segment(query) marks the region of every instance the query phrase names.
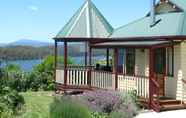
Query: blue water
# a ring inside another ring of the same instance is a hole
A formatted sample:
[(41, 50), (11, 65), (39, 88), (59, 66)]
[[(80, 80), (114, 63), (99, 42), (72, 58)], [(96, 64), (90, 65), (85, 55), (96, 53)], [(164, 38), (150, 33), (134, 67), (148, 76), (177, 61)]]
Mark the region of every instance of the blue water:
[[(18, 60), (14, 61), (9, 61), (5, 63), (4, 61), (1, 65), (1, 67), (7, 66), (5, 65), (9, 64), (15, 64), (20, 66), (23, 71), (28, 72), (32, 71), (33, 67), (41, 63), (43, 61), (41, 60)], [(76, 64), (83, 65), (84, 63), (84, 57), (82, 56), (78, 56), (80, 57), (72, 57), (73, 62)], [(93, 57), (92, 61), (95, 62), (99, 60), (101, 60), (105, 59), (105, 56), (97, 56)]]
[(36, 65), (41, 63), (43, 61), (41, 60), (37, 59), (39, 60), (21, 60), (11, 61), (3, 62), (1, 66), (2, 67), (6, 66), (8, 64), (14, 64), (19, 65), (22, 70), (26, 72), (32, 71), (33, 67)]

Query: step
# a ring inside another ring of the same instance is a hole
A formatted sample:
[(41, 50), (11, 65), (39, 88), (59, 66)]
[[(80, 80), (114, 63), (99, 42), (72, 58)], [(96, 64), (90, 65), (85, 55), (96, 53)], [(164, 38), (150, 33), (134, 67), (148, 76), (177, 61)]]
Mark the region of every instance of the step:
[(182, 104), (178, 104), (180, 105), (177, 104), (175, 105), (161, 105), (161, 107), (160, 111), (164, 111), (173, 110), (186, 109), (186, 105)]
[(175, 100), (171, 99), (173, 100), (170, 99), (168, 100), (159, 100), (160, 105), (178, 105), (176, 104), (180, 105), (181, 103), (181, 101), (179, 100)]

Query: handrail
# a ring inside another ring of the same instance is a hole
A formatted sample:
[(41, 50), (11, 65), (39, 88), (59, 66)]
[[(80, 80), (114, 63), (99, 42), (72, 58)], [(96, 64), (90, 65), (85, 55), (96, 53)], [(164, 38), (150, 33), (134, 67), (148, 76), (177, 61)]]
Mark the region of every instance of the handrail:
[[(81, 66), (77, 65), (67, 65), (67, 68), (75, 68), (80, 69), (78, 68), (83, 69), (92, 69), (96, 66), (83, 66), (79, 65)], [(59, 69), (64, 68), (64, 65), (58, 65), (57, 68)]]
[(183, 84), (185, 84), (186, 86), (186, 80), (182, 79)]
[(136, 77), (149, 79), (149, 77), (148, 76), (140, 75), (131, 75), (123, 74), (119, 73), (118, 75), (127, 76)]
[(160, 86), (157, 81), (156, 81), (153, 79), (150, 80), (155, 84), (155, 86), (158, 88), (160, 88)]
[(94, 70), (91, 71), (94, 72), (99, 72), (102, 73), (100, 72), (105, 73), (114, 74), (116, 73), (108, 71), (98, 70), (94, 69)]

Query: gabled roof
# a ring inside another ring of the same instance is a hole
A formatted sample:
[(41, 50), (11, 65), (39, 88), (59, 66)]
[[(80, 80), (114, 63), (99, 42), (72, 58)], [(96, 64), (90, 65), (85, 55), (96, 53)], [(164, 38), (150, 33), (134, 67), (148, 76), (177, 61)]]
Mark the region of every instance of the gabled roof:
[[(170, 2), (174, 4), (178, 7), (184, 11), (174, 12), (169, 13), (165, 11), (165, 13), (160, 14), (156, 14), (156, 19), (157, 23), (155, 26), (151, 27), (150, 26), (150, 17), (148, 16), (142, 18), (126, 25), (114, 30), (113, 34), (109, 37), (112, 38), (123, 38), (128, 37), (126, 38), (133, 37), (147, 37), (166, 36), (186, 36), (186, 0), (170, 0)], [(166, 10), (163, 8), (162, 8), (162, 9)]]
[(86, 0), (86, 1), (83, 5), (74, 15), (70, 20), (62, 29), (57, 35), (55, 38), (106, 38), (113, 32), (113, 28), (112, 27), (100, 12), (90, 0)]

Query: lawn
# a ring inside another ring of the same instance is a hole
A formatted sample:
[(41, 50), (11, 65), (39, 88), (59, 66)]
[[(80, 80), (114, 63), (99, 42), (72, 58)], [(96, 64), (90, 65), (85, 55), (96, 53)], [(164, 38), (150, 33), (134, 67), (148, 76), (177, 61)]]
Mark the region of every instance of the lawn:
[(52, 101), (53, 101), (52, 92), (27, 92), (25, 93), (20, 93), (24, 96), (25, 102), (25, 106), (24, 110), (25, 109), (22, 115), (21, 115), (16, 118), (49, 118), (49, 106)]

